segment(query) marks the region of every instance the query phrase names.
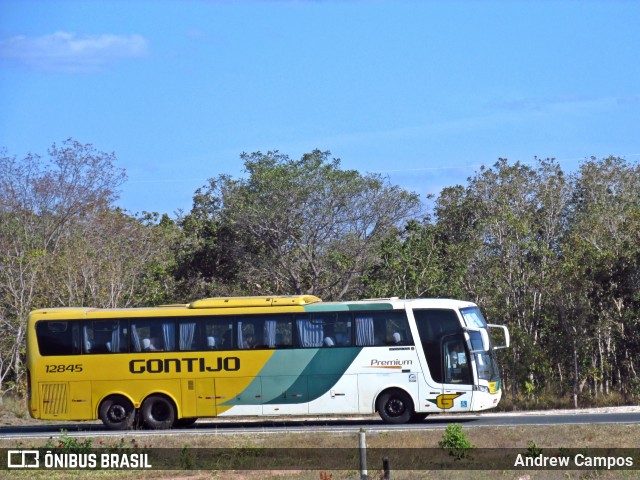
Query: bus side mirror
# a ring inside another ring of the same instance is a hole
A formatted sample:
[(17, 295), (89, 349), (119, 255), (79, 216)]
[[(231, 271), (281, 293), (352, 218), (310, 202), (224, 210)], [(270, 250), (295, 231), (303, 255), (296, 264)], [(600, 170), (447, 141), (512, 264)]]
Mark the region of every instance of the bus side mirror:
[(489, 328), (493, 328), (500, 329), (503, 331), (504, 343), (503, 345), (498, 345), (493, 347), (494, 350), (502, 349), (507, 348), (510, 346), (510, 336), (508, 328), (503, 325), (489, 324), (486, 326)]
[[(468, 332), (476, 332), (480, 334), (482, 345), (482, 349), (478, 350), (472, 350), (470, 354), (480, 353), (484, 353), (490, 350), (490, 342), (488, 333), (486, 329), (482, 328), (477, 328), (467, 327), (465, 330)], [(467, 339), (468, 341), (468, 334)]]

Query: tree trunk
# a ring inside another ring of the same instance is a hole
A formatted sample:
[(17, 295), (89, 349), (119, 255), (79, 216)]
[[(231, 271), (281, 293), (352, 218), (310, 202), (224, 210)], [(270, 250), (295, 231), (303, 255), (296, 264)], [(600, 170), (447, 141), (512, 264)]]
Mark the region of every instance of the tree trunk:
[(574, 337), (573, 344), (574, 370), (573, 398), (574, 409), (578, 409), (578, 382), (579, 378), (578, 361), (576, 345)]

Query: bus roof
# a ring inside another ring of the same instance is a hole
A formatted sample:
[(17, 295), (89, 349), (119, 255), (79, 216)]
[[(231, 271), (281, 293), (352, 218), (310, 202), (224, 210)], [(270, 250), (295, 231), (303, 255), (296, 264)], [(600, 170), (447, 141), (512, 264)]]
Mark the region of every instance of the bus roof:
[(188, 305), (188, 308), (241, 308), (279, 306), (302, 306), (314, 303), (321, 302), (320, 298), (310, 295), (291, 295), (289, 296), (268, 296), (246, 297), (221, 297), (209, 298), (195, 301)]
[(451, 299), (401, 299), (397, 297), (335, 302), (324, 302), (318, 297), (311, 295), (289, 295), (287, 296), (218, 297), (202, 299), (186, 304), (161, 305), (156, 307), (126, 308), (60, 307), (34, 310), (31, 315), (39, 317), (48, 316), (59, 318), (66, 316), (73, 318), (83, 318), (113, 314), (120, 316), (130, 315), (137, 317), (147, 316), (153, 312), (165, 315), (178, 314), (196, 315), (204, 313), (222, 312), (227, 313), (245, 313), (294, 312), (312, 312), (374, 310), (390, 310), (404, 308), (408, 303), (413, 308), (431, 308), (456, 309), (475, 306), (473, 302)]

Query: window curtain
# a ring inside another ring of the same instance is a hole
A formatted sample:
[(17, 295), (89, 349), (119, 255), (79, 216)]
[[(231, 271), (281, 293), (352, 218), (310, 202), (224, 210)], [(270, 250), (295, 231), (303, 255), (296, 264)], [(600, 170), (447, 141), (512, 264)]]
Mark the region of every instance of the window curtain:
[(242, 321), (238, 321), (237, 326), (238, 331), (237, 334), (238, 348), (243, 349), (244, 347), (244, 341), (242, 327)]
[(111, 347), (110, 351), (113, 352), (120, 352), (120, 322), (116, 321), (115, 326), (116, 328), (112, 330), (111, 339)]
[(137, 330), (136, 325), (132, 323), (131, 328), (131, 334), (132, 342), (134, 349), (135, 352), (141, 352), (142, 350), (139, 336)]
[(358, 317), (355, 319), (356, 323), (356, 345), (360, 346), (371, 345), (375, 345), (374, 330), (374, 323), (372, 317)]
[(300, 342), (302, 347), (321, 347), (324, 338), (323, 331), (323, 324), (319, 321), (315, 323), (308, 319), (297, 319), (297, 325)]
[(193, 350), (192, 346), (195, 333), (196, 326), (195, 322), (184, 322), (180, 324), (180, 340), (179, 350)]
[(162, 328), (165, 350), (170, 351), (175, 350), (175, 325), (173, 321), (169, 322), (163, 322)]
[(84, 353), (90, 353), (91, 351), (91, 343), (89, 339), (88, 325), (87, 327), (86, 323), (84, 326), (83, 324), (83, 337)]
[(275, 348), (276, 340), (276, 320), (266, 320), (264, 323), (264, 334), (265, 342), (269, 348)]

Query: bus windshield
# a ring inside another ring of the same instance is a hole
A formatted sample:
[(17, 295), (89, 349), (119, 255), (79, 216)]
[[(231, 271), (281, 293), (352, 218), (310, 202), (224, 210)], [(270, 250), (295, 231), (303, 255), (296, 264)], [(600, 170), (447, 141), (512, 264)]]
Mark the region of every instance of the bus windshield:
[(499, 379), (499, 374), (494, 354), (491, 350), (487, 351), (483, 351), (483, 346), (480, 332), (469, 331), (471, 343), (471, 347), (474, 353), (479, 379), (490, 381), (495, 381)]
[(477, 307), (470, 307), (459, 309), (468, 327), (483, 328), (487, 328), (487, 324), (479, 308)]

